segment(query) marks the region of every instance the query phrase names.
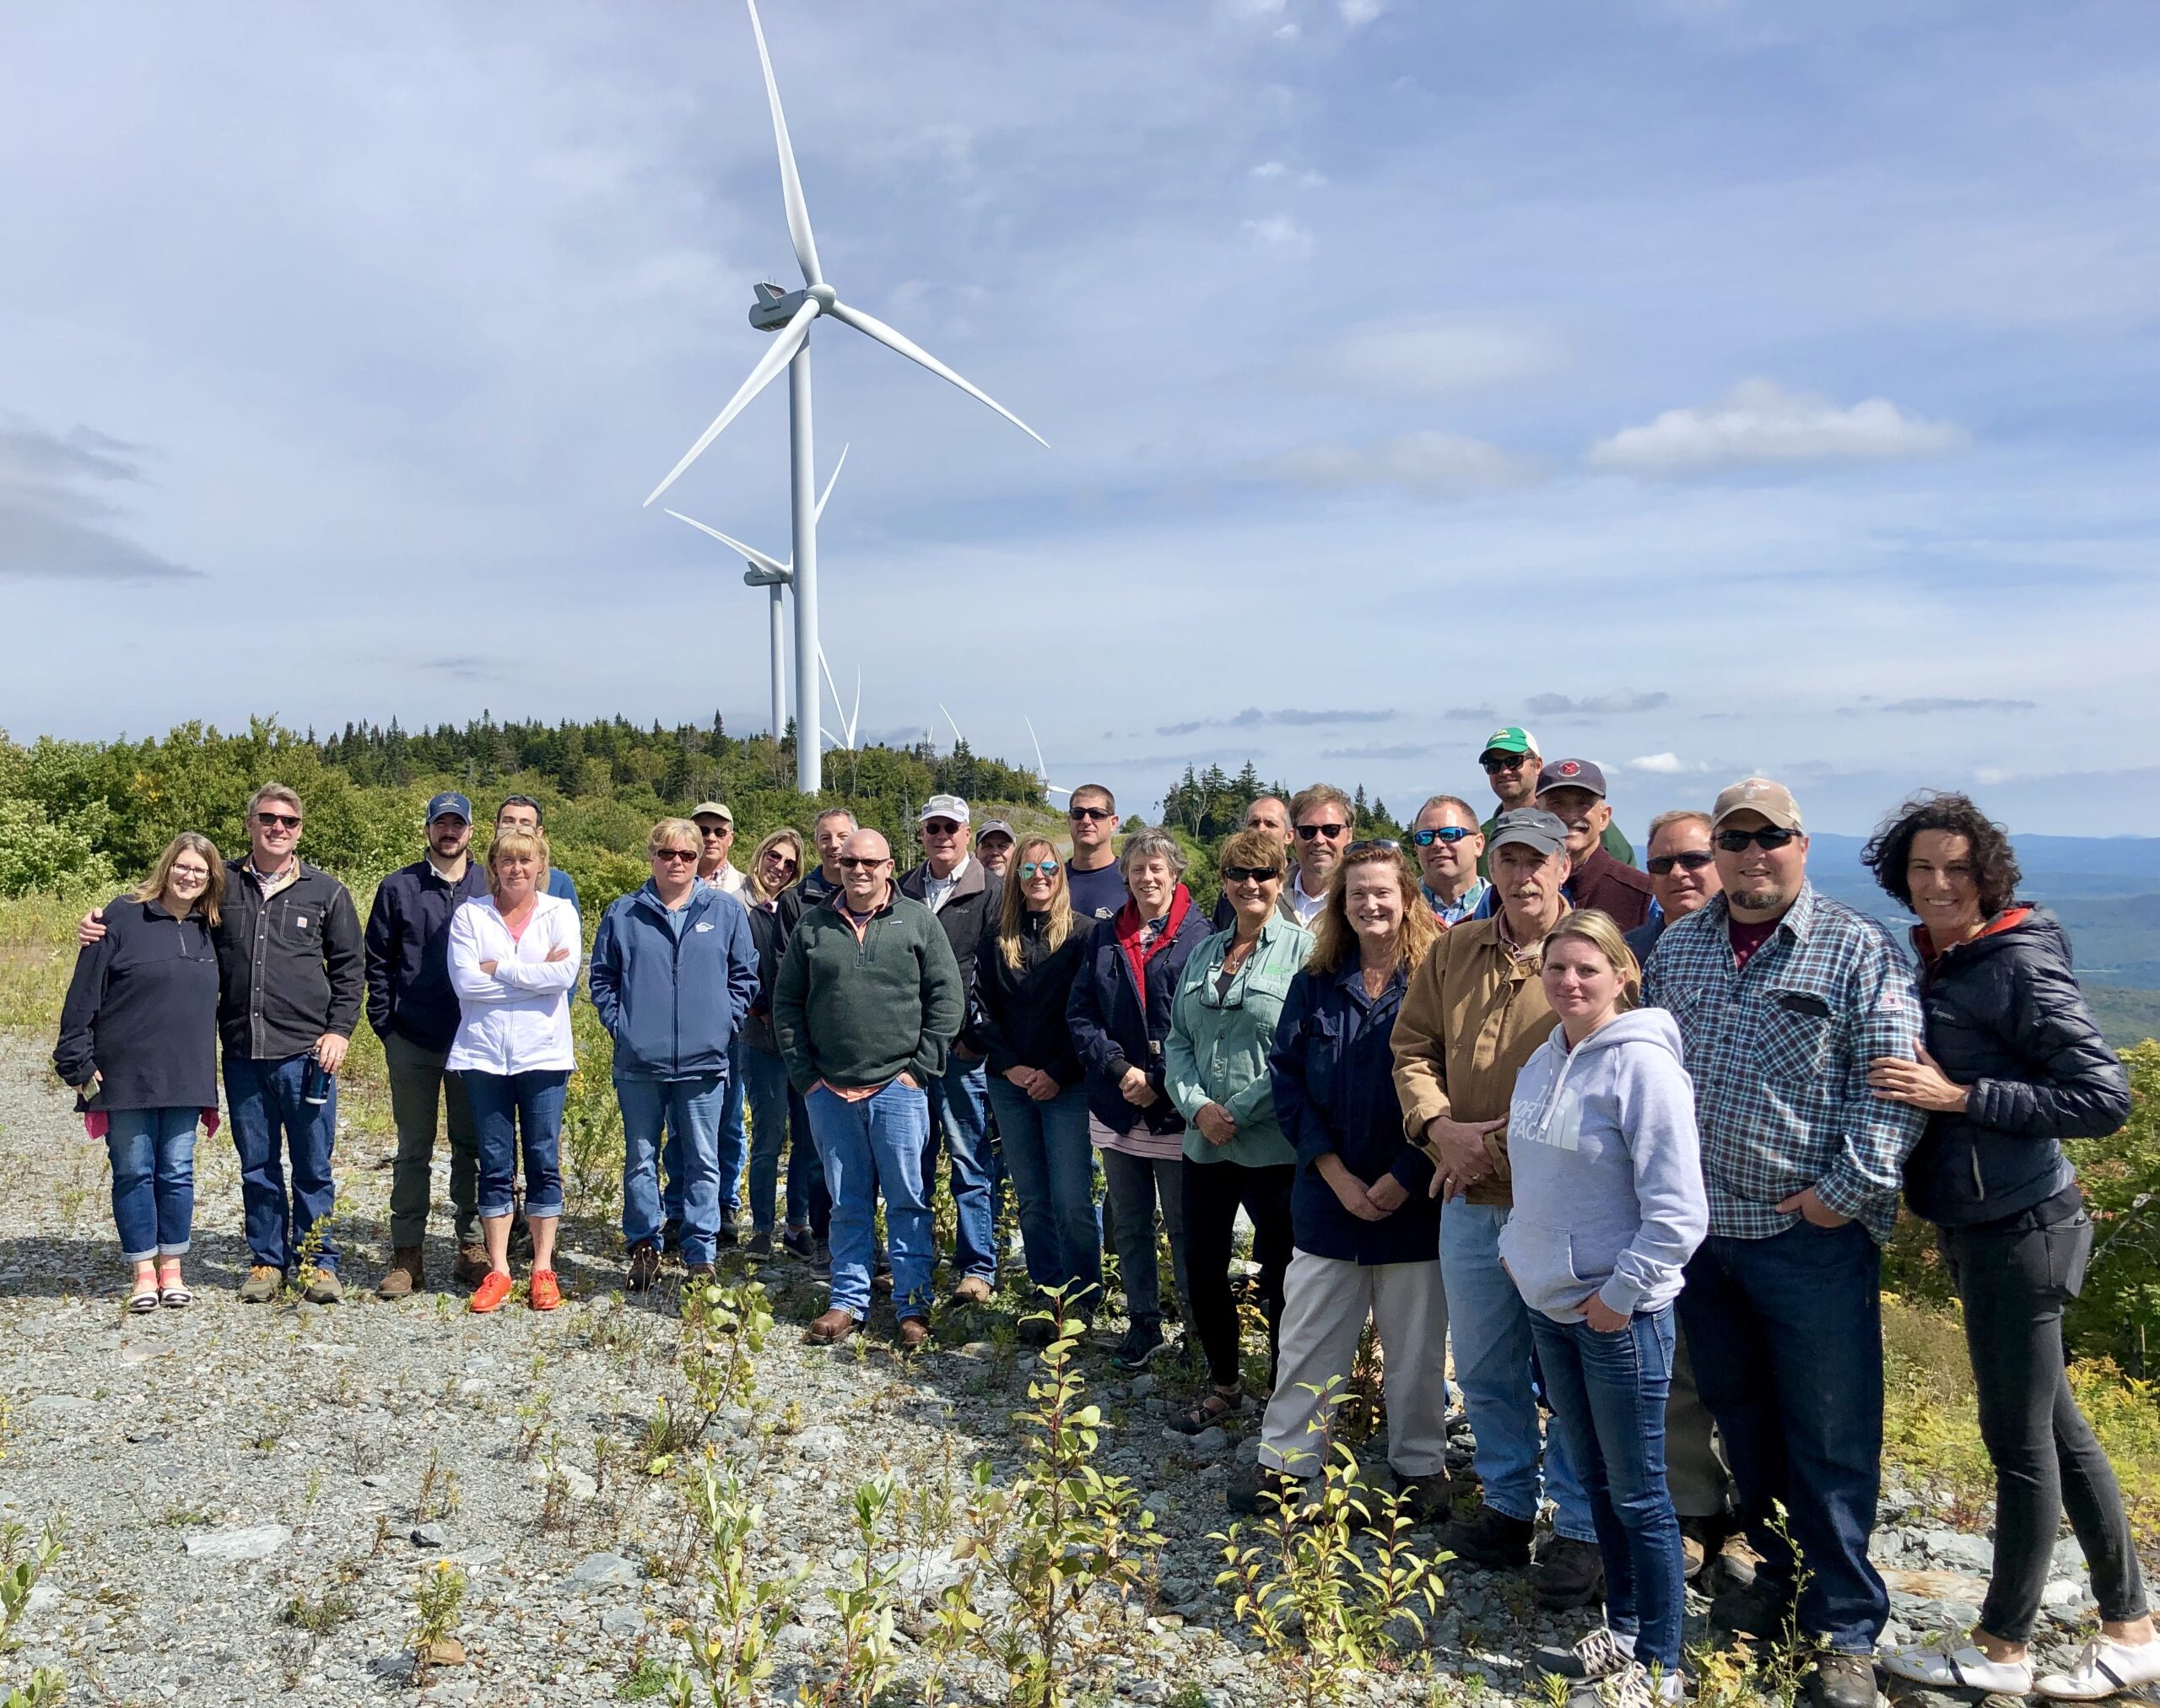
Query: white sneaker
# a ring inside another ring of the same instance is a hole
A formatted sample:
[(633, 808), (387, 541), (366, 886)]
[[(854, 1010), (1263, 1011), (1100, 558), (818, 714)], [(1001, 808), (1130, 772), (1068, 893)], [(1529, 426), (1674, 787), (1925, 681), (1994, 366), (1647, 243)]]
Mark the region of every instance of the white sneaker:
[(2029, 1695), (2034, 1689), (2034, 1674), (2030, 1662), (2011, 1662), (1992, 1660), (1974, 1644), (1952, 1649), (1947, 1641), (1899, 1647), (1879, 1657), (1879, 1663), (1887, 1673), (1907, 1680), (1941, 1688), (1962, 1688), (2012, 1696)]
[(2072, 1669), (2041, 1676), (2035, 1685), (2040, 1694), (2057, 1700), (2099, 1700), (2123, 1690), (2160, 1681), (2160, 1638), (2132, 1646), (2101, 1637), (2087, 1643)]

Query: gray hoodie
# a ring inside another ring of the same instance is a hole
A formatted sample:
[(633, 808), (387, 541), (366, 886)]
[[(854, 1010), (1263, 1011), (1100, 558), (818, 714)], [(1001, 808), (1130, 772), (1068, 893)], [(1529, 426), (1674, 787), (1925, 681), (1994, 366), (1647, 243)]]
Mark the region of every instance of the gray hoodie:
[(1682, 1289), (1683, 1266), (1706, 1235), (1708, 1220), (1692, 1084), (1683, 1065), (1681, 1034), (1669, 1013), (1649, 1008), (1623, 1013), (1571, 1051), (1559, 1026), (1521, 1069), (1515, 1088), (1506, 1137), (1515, 1189), (1513, 1209), (1499, 1235), (1500, 1252), (1526, 1304), (1558, 1322), (1580, 1322), (1582, 1301), (1595, 1289), (1611, 1309), (1623, 1315), (1654, 1312), (1670, 1304)]

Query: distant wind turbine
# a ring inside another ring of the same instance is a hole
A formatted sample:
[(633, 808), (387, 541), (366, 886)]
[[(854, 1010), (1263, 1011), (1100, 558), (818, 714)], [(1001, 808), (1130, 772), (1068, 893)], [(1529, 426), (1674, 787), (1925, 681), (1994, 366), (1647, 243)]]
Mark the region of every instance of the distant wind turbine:
[(1064, 796), (1069, 798), (1072, 793), (1070, 789), (1059, 787), (1050, 783), (1038, 737), (1031, 720), (1023, 714), (1029, 730), (1037, 760), (1036, 775), (1046, 794)]
[(822, 752), (816, 679), (821, 656), (818, 615), (814, 465), (808, 338), (816, 319), (831, 317), (919, 364), (994, 410), (1046, 446), (1048, 442), (995, 400), (890, 326), (841, 300), (824, 277), (755, 0), (746, 0), (771, 111), (786, 221), (805, 287), (785, 293), (776, 284), (757, 284), (749, 317), (754, 328), (780, 334), (725, 408), (645, 502), (648, 505), (662, 495), (740, 412), (786, 367), (789, 372), (798, 791), (815, 794), (822, 785)]

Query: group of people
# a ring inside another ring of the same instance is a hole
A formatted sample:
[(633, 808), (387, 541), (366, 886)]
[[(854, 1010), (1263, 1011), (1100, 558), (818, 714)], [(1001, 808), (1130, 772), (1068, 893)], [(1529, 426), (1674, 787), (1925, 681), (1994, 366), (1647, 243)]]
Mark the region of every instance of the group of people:
[[(1876, 878), (1918, 920), (1907, 954), (1885, 928), (1813, 887), (1798, 803), (1759, 776), (1653, 820), (1639, 871), (1590, 760), (1545, 758), (1527, 731), (1496, 730), (1479, 755), (1498, 809), (1435, 795), (1399, 841), (1358, 835), (1353, 802), (1329, 785), (1256, 801), (1218, 851), (1221, 900), (1210, 918), (1189, 889), (1179, 840), (1120, 821), (1107, 788), (1072, 792), (1069, 851), (935, 795), (918, 817), (923, 857), (903, 873), (885, 836), (837, 808), (765, 838), (737, 871), (732, 813), (717, 802), (652, 828), (648, 883), (609, 905), (595, 932), (586, 984), (613, 1046), (629, 1286), (653, 1286), (672, 1246), (692, 1275), (738, 1240), (746, 1174), (753, 1257), (800, 1257), (830, 1282), (812, 1341), (847, 1342), (888, 1288), (903, 1347), (926, 1341), (937, 1299), (932, 1186), (942, 1150), (956, 1211), (950, 1296), (985, 1301), (997, 1284), (1005, 1180), (1034, 1299), (1087, 1322), (1123, 1294), (1116, 1365), (1136, 1372), (1170, 1350), (1173, 1312), (1207, 1386), (1173, 1426), (1192, 1435), (1259, 1405), (1259, 1463), (1230, 1489), (1234, 1507), (1304, 1500), (1369, 1322), (1381, 1349), (1390, 1463), (1409, 1512), (1466, 1562), (1526, 1570), (1548, 1605), (1605, 1604), (1605, 1624), (1539, 1668), (1632, 1703), (1682, 1696), (1683, 1584), (1738, 1528), (1761, 1562), (1716, 1597), (1722, 1624), (1768, 1636), (1791, 1622), (1820, 1645), (1808, 1689), (1819, 1708), (1871, 1705), (1876, 1662), (1920, 1682), (2086, 1700), (2160, 1678), (2160, 1655), (2120, 1492), (2064, 1376), (2061, 1308), (2079, 1287), (2093, 1232), (2060, 1140), (2111, 1132), (2128, 1111), (2127, 1081), (2077, 988), (2060, 926), (2024, 900), (2007, 837), (1960, 795), (1908, 802), (1868, 846)], [(177, 837), (140, 889), (89, 917), (54, 1063), (108, 1143), (131, 1310), (182, 1305), (197, 1120), (215, 1121), (219, 1043), (251, 1247), (242, 1298), (339, 1296), (331, 1165), (338, 1068), (362, 1008), (385, 1044), (398, 1134), (386, 1296), (418, 1289), (438, 1116), (447, 1115), (459, 1271), (479, 1312), (511, 1299), (514, 1241), (530, 1240), (532, 1308), (559, 1303), (549, 1255), (562, 1201), (559, 1143), (581, 942), (575, 888), (551, 865), (537, 803), (506, 801), (478, 862), (464, 796), (429, 802), (424, 857), (384, 880), (364, 932), (343, 886), (298, 858), (300, 803), (273, 784), (249, 803), (249, 855), (227, 862), (199, 835)], [(1889, 1601), (1869, 1555), (1883, 1446), (1879, 1256), (1900, 1195), (1941, 1234), (1960, 1293), (1998, 1497), (1994, 1580), (1971, 1637), (1876, 1654)], [(2064, 1506), (2092, 1570), (2102, 1630), (2071, 1667), (2037, 1678), (2029, 1646)], [(1239, 1214), (1250, 1223), (1266, 1375), (1250, 1381), (1233, 1262)], [(1447, 1472), (1450, 1343), (1482, 1497), (1471, 1504)]]

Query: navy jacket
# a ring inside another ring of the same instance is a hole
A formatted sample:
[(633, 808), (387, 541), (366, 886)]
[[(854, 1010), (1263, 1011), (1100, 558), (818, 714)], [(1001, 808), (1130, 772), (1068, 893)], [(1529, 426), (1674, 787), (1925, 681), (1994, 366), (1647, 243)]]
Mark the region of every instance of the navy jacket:
[(2106, 1136), (2121, 1126), (2131, 1106), (2125, 1069), (2106, 1042), (2073, 975), (2069, 943), (2055, 916), (2040, 908), (2005, 910), (1978, 938), (1920, 960), (1925, 1047), (1951, 1080), (1970, 1088), (1965, 1111), (1929, 1114), (1925, 1132), (1905, 1164), (1905, 1197), (1914, 1213), (1940, 1225), (1968, 1225), (2017, 1214), (2064, 1192), (2076, 1178), (2058, 1142), (2064, 1138)]
[[(1407, 1139), (1393, 1078), (1392, 1031), (1408, 979), (1399, 969), (1377, 999), (1368, 997), (1360, 969), (1354, 961), (1346, 969), (1326, 975), (1301, 970), (1292, 981), (1278, 1023), (1269, 1066), (1278, 1122), (1297, 1154), (1299, 1166), (1291, 1196), (1295, 1247), (1315, 1256), (1366, 1265), (1437, 1261), (1440, 1203), (1428, 1195), (1434, 1166), (1423, 1150)], [(1369, 1223), (1350, 1213), (1315, 1165), (1330, 1151), (1340, 1156), (1350, 1172), (1368, 1186), (1391, 1174), (1409, 1193), (1407, 1200), (1383, 1220)]]
[(699, 882), (680, 913), (671, 917), (650, 879), (640, 889), (609, 905), (596, 935), (589, 965), (589, 989), (598, 1016), (615, 1042), (613, 1077), (640, 1080), (675, 1081), (727, 1073), (731, 1046), (759, 991), (757, 958), (747, 911), (737, 899)]
[(297, 879), (267, 900), (244, 859), (230, 860), (219, 926), (214, 934), (220, 972), (219, 1032), (226, 1056), (275, 1062), (308, 1052), (326, 1031), (348, 1037), (359, 1020), (364, 987), (361, 924), (346, 886), (327, 873), (300, 861)]
[(212, 932), (198, 912), (177, 921), (159, 904), (122, 896), (103, 909), (104, 938), (81, 949), (63, 1008), (53, 1064), (61, 1078), (72, 1086), (86, 1083), (94, 1070), (103, 1077), (98, 1097), (77, 1107), (111, 1111), (173, 1108), (214, 1109), (218, 1104), (217, 1024), (219, 975)]
[[(964, 871), (936, 915), (947, 936), (962, 977), (964, 1001), (969, 1004), (969, 1019), (954, 1046), (964, 1056), (979, 1057), (986, 1052), (975, 1030), (974, 996), (975, 988), (977, 947), (987, 923), (993, 930), (1002, 911), (1003, 880), (987, 870), (979, 858), (970, 856)], [(904, 875), (897, 884), (901, 895), (927, 905), (928, 864), (926, 861)]]
[[(1170, 1030), (1172, 1002), (1185, 964), (1195, 949), (1212, 934), (1208, 918), (1188, 896), (1188, 908), (1172, 944), (1148, 961), (1145, 992), (1136, 986), (1129, 959), (1115, 937), (1116, 917), (1100, 921), (1090, 933), (1068, 1003), (1067, 1019), (1083, 1069), (1090, 1112), (1112, 1130), (1123, 1134), (1141, 1125), (1155, 1134), (1182, 1133), (1185, 1123), (1164, 1089), (1163, 1046)], [(1158, 1094), (1158, 1101), (1142, 1110), (1126, 1101), (1117, 1085), (1128, 1065), (1142, 1069)]]
[(454, 1040), (460, 1019), (459, 998), (451, 985), (447, 964), (447, 936), (451, 915), (462, 901), (489, 894), (486, 875), (478, 861), (469, 859), (460, 883), (449, 885), (424, 858), (390, 873), (377, 888), (364, 938), (368, 1019), (375, 1032), (386, 1039), (394, 1033), (429, 1052), (446, 1052)]
[(1023, 911), (1021, 918), (1021, 967), (1014, 970), (1004, 957), (995, 916), (987, 921), (975, 954), (975, 1031), (986, 1056), (989, 1074), (1000, 1077), (1021, 1066), (1049, 1073), (1061, 1088), (1079, 1084), (1083, 1073), (1066, 1015), (1072, 986), (1086, 962), (1093, 928), (1085, 916), (1075, 916), (1064, 941), (1053, 950), (1047, 943), (1047, 914)]
[(775, 902), (746, 904), (758, 971), (758, 994), (745, 1020), (742, 1034), (744, 1043), (770, 1054), (777, 1054), (778, 1046), (771, 1027), (771, 997), (785, 938)]

